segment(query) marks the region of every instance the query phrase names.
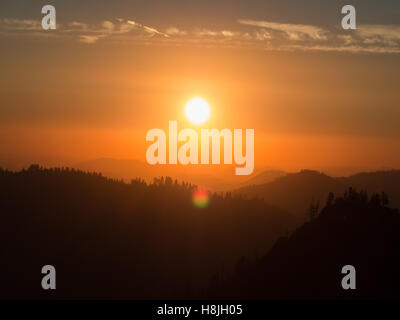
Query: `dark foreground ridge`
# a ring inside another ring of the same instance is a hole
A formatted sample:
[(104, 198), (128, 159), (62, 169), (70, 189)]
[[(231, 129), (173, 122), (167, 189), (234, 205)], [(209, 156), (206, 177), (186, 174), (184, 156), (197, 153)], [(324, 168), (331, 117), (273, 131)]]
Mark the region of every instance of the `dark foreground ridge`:
[[(147, 299), (248, 299), (399, 298), (400, 272), (400, 218), (398, 210), (388, 208), (388, 197), (385, 193), (368, 195), (350, 188), (343, 196), (335, 199), (331, 192), (321, 212), (315, 202), (310, 209), (310, 220), (289, 235), (299, 224), (298, 219), (260, 200), (213, 194), (208, 207), (200, 209), (191, 204), (194, 186), (167, 178), (155, 179), (151, 185), (137, 179), (128, 184), (121, 181), (108, 179), (98, 174), (66, 169), (45, 169), (32, 165), (28, 170), (17, 172), (0, 170), (0, 183), (1, 243), (2, 261), (0, 269), (0, 298)], [(45, 265), (54, 265), (57, 273), (57, 290), (46, 290), (41, 289), (41, 268)], [(343, 290), (341, 285), (343, 265), (353, 265), (356, 269), (357, 290)]]
[[(0, 170), (0, 197), (2, 262), (0, 268), (0, 298), (77, 298), (172, 299), (194, 298), (207, 288), (212, 275), (217, 273), (230, 274), (235, 263), (241, 256), (254, 257), (270, 249), (278, 237), (293, 229), (298, 223), (297, 219), (277, 208), (271, 206), (260, 200), (247, 200), (229, 195), (211, 195), (210, 205), (202, 210), (192, 205), (192, 193), (194, 186), (167, 178), (156, 179), (149, 185), (138, 179), (128, 184), (115, 180), (108, 179), (98, 174), (66, 169), (45, 169), (32, 165), (28, 170), (17, 172)], [(41, 268), (45, 265), (54, 265), (57, 273), (57, 289), (46, 291), (41, 288)]]
[[(301, 299), (396, 298), (400, 298), (400, 218), (398, 210), (387, 207), (388, 199), (386, 194), (375, 194), (370, 197), (364, 192), (357, 192), (350, 188), (343, 197), (335, 198), (331, 193), (325, 206), (317, 217), (306, 223), (290, 236), (280, 238), (271, 250), (263, 257), (254, 261), (242, 260), (237, 266), (234, 276), (224, 280), (215, 279), (209, 294), (213, 298), (236, 299)], [(344, 265), (353, 265), (356, 269), (357, 290), (343, 290), (341, 286), (342, 275), (341, 270)]]

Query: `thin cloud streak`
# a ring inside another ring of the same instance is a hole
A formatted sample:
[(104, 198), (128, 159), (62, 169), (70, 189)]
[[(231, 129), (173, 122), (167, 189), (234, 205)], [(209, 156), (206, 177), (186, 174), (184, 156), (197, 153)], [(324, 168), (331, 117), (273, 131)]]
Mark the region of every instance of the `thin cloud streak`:
[(37, 31), (42, 30), (41, 22), (36, 20), (24, 19), (20, 19), (2, 18), (4, 19), (0, 19), (0, 29), (4, 30), (15, 31)]
[[(172, 26), (161, 31), (155, 27), (143, 24), (131, 19), (118, 18), (111, 20), (105, 20), (95, 24), (90, 24), (80, 21), (73, 21), (62, 25), (57, 23), (57, 30), (50, 32), (42, 30), (41, 22), (35, 20), (2, 18), (0, 22), (0, 36), (13, 36), (36, 37), (58, 39), (74, 39), (84, 44), (93, 45), (100, 41), (112, 41), (120, 43), (134, 42), (138, 43), (172, 45), (197, 45), (205, 47), (219, 47), (252, 48), (260, 50), (272, 50), (329, 51), (359, 53), (387, 53), (398, 54), (400, 50), (400, 25), (361, 25), (355, 30), (351, 32), (344, 32), (340, 28), (329, 31), (317, 26), (309, 25), (281, 23), (265, 21), (238, 19), (238, 29), (222, 29), (218, 30), (205, 28), (199, 29), (185, 30)], [(246, 26), (254, 29), (250, 31)]]
[(357, 29), (357, 31), (361, 36), (366, 37), (381, 37), (387, 39), (400, 40), (400, 25), (360, 25)]
[(267, 29), (281, 32), (285, 33), (288, 38), (292, 40), (305, 40), (309, 38), (316, 40), (325, 40), (327, 39), (325, 35), (328, 32), (323, 29), (315, 26), (310, 25), (294, 24), (287, 24), (265, 21), (247, 20), (243, 19), (239, 19), (238, 22), (243, 25), (253, 26)]

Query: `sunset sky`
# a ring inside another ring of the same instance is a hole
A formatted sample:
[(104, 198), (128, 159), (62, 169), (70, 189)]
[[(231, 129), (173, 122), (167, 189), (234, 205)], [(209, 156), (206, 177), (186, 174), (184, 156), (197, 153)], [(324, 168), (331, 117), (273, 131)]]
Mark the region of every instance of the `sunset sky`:
[[(198, 128), (185, 119), (184, 108), (187, 101), (197, 95), (203, 98), (210, 104), (211, 116), (202, 128), (255, 128), (255, 167), (272, 167), (288, 170), (354, 167), (363, 170), (400, 167), (400, 1), (351, 1), (357, 11), (357, 30), (342, 30), (340, 9), (348, 1), (271, 1), (180, 0), (138, 1), (19, 1), (1, 0), (0, 8), (0, 165), (12, 167), (38, 162), (48, 165), (67, 165), (98, 158), (135, 159), (145, 161), (147, 130), (154, 128), (168, 129), (168, 120), (177, 120), (179, 128)], [(41, 28), (41, 7), (46, 4), (53, 4), (57, 11), (57, 30), (46, 31)]]

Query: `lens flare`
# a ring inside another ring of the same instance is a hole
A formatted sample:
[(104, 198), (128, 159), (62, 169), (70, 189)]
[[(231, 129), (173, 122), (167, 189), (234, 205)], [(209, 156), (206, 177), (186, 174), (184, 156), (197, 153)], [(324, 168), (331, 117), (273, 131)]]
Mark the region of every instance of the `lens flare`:
[(198, 189), (193, 192), (192, 199), (193, 204), (198, 208), (204, 208), (208, 206), (210, 201), (210, 199), (208, 191), (204, 189)]

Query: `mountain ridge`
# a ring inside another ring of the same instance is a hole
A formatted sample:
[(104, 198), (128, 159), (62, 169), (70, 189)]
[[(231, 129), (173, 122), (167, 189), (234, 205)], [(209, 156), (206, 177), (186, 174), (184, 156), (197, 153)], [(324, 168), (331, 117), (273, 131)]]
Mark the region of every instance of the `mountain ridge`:
[(389, 194), (391, 203), (395, 207), (400, 207), (400, 170), (381, 171), (371, 172), (363, 172), (347, 177), (331, 177), (321, 172), (306, 169), (296, 173), (289, 173), (271, 182), (259, 185), (246, 186), (233, 191), (234, 194), (239, 194), (250, 198), (254, 197), (263, 198), (266, 202), (279, 207), (300, 216), (306, 214), (312, 200), (324, 203), (330, 191), (339, 194), (351, 187), (371, 192), (385, 192)]

